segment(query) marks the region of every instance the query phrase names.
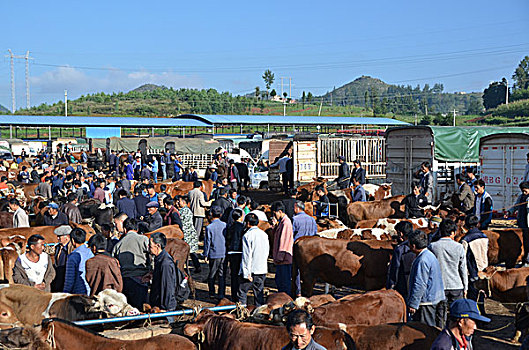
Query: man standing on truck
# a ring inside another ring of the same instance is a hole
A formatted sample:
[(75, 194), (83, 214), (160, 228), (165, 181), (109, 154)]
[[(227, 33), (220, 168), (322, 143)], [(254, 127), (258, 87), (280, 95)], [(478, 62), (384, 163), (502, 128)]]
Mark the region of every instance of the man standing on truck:
[(348, 187), (348, 183), (350, 178), (350, 170), (349, 166), (346, 161), (344, 156), (338, 156), (338, 160), (340, 164), (339, 167), (339, 173), (337, 178), (336, 181), (337, 184), (340, 189), (344, 189)]
[(353, 178), (355, 178), (359, 180), (360, 185), (364, 185), (366, 182), (366, 173), (365, 169), (361, 167), (361, 163), (358, 159), (353, 162), (354, 167), (351, 173), (350, 185), (353, 185)]

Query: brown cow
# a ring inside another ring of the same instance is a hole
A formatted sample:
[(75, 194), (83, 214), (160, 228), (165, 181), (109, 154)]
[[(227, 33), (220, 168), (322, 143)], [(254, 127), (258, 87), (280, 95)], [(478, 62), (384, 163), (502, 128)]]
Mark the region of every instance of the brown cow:
[[(200, 333), (204, 336), (199, 343), (202, 350), (275, 350), (280, 349), (289, 343), (289, 336), (284, 326), (278, 326), (248, 323), (239, 322), (225, 315), (216, 315), (211, 313), (203, 312), (196, 318), (196, 323), (188, 324), (184, 327), (184, 335), (193, 339), (197, 339)], [(351, 337), (341, 330), (333, 330), (321, 327), (316, 327), (313, 337), (315, 341), (329, 350), (348, 349), (355, 349), (354, 342)]]
[(150, 237), (151, 233), (159, 232), (163, 233), (166, 237), (166, 238), (170, 238), (183, 239), (183, 233), (179, 226), (180, 225), (166, 225), (168, 226), (163, 226), (160, 228), (151, 232), (147, 233), (146, 236)]
[(191, 341), (179, 335), (173, 334), (164, 334), (142, 339), (126, 340), (107, 338), (88, 331), (72, 323), (59, 319), (49, 319), (42, 321), (41, 332), (42, 339), (52, 339), (53, 349), (62, 350), (78, 349), (81, 350), (103, 349), (108, 350), (131, 350), (135, 349), (156, 350), (178, 349), (185, 350), (194, 350), (195, 346)]
[(3, 228), (12, 228), (13, 226), (13, 217), (14, 213), (8, 212), (0, 212), (0, 229)]
[[(54, 230), (59, 226), (41, 226), (39, 227), (31, 227), (3, 229), (0, 229), (0, 239), (12, 236), (17, 235), (23, 236), (27, 238), (34, 234), (38, 234), (44, 237), (45, 241), (49, 243), (56, 242), (58, 237), (54, 234)], [(71, 223), (72, 228), (79, 227), (85, 230), (87, 234), (87, 240), (96, 233), (93, 228), (87, 225), (80, 225)]]
[(95, 298), (82, 295), (61, 293), (48, 293), (29, 286), (15, 284), (4, 287), (0, 289), (0, 301), (6, 304), (12, 308), (16, 316), (22, 324), (29, 326), (39, 323), (45, 318), (53, 317), (57, 317), (68, 320), (96, 319), (101, 316), (101, 312), (90, 312), (90, 308), (94, 307), (96, 302)]
[(404, 215), (403, 207), (401, 203), (405, 197), (404, 195), (400, 195), (378, 201), (364, 202), (354, 202), (347, 205), (347, 214), (350, 225), (354, 225), (358, 222), (363, 220), (378, 219), (391, 217), (400, 218)]
[(297, 190), (296, 198), (304, 202), (313, 201), (317, 200), (319, 198), (315, 192), (315, 188), (319, 185), (324, 185), (324, 192), (327, 194), (326, 184), (328, 180), (320, 177), (321, 178), (313, 178), (313, 181), (307, 184), (297, 187), (296, 192)]
[(338, 328), (340, 324), (369, 325), (373, 325), (396, 322), (406, 322), (406, 303), (400, 294), (393, 290), (378, 290), (362, 294), (357, 294), (351, 295), (333, 302), (328, 303), (315, 308), (312, 313), (312, 317), (315, 325), (333, 328)]
[(395, 349), (418, 350), (429, 349), (434, 341), (440, 333), (439, 329), (417, 322), (411, 322), (407, 323), (402, 323), (384, 324), (371, 326), (355, 325), (344, 325), (343, 329), (354, 339), (357, 349)]
[(0, 281), (5, 281), (8, 283), (14, 283), (13, 276), (13, 269), (18, 258), (21, 252), (23, 251), (22, 246), (20, 246), (15, 243), (11, 243), (1, 248), (0, 249)]
[[(7, 329), (22, 325), (16, 316), (14, 311), (10, 306), (3, 302), (0, 302), (0, 329)], [(2, 343), (1, 340), (0, 343)]]
[(167, 243), (165, 249), (174, 260), (177, 264), (178, 268), (183, 271), (185, 266), (187, 263), (189, 257), (190, 247), (186, 242), (181, 239), (177, 238), (167, 238)]
[(378, 222), (379, 219), (373, 219), (369, 220), (362, 220), (356, 223), (355, 229), (356, 228), (374, 228)]
[(482, 231), (489, 238), (488, 251), (488, 256), (489, 264), (494, 265), (505, 261), (505, 266), (510, 269), (514, 267), (522, 258), (524, 253), (523, 250), (523, 246), (522, 229), (494, 229), (491, 231)]
[(526, 284), (526, 280), (529, 275), (529, 267), (516, 268), (504, 270), (502, 271), (493, 266), (489, 266), (483, 271), (478, 272), (479, 280), (475, 282), (475, 286), (478, 290), (482, 290), (492, 299), (500, 302), (511, 303), (523, 302), (527, 301)]
[(352, 241), (337, 239), (330, 239), (313, 236), (314, 237), (303, 237), (295, 241), (293, 252), (294, 264), (293, 271), (300, 270), (302, 296), (312, 296), (314, 284), (319, 280), (338, 286), (349, 286), (354, 285), (366, 290), (376, 290), (384, 287), (386, 279), (387, 269), (393, 249), (391, 242), (374, 240), (358, 241)]
[[(172, 197), (179, 195), (187, 195), (194, 187), (194, 182), (176, 181), (172, 189), (171, 194)], [(208, 196), (208, 197), (212, 194), (214, 185), (215, 182), (211, 180), (201, 180), (203, 187), (203, 192), (205, 192)]]

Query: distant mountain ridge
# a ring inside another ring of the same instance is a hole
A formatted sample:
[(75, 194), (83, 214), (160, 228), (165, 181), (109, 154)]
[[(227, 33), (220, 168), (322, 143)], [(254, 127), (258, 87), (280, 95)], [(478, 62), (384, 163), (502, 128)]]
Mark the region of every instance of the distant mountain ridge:
[(315, 99), (322, 99), (326, 103), (332, 103), (332, 105), (344, 106), (353, 105), (373, 109), (379, 114), (392, 113), (400, 114), (431, 113), (447, 113), (455, 109), (461, 113), (470, 114), (479, 114), (483, 108), (482, 103), (482, 93), (445, 93), (443, 84), (437, 83), (431, 87), (428, 83), (422, 87), (418, 85), (414, 87), (410, 85), (394, 85), (386, 83), (380, 79), (367, 76), (362, 76)]
[(130, 91), (133, 92), (145, 92), (152, 91), (160, 89), (162, 90), (166, 90), (168, 89), (166, 86), (153, 84), (144, 84)]

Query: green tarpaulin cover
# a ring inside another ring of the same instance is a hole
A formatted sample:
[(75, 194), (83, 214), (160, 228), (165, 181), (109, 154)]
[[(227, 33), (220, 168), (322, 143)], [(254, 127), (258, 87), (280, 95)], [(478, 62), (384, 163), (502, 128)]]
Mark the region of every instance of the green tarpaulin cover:
[(529, 127), (454, 127), (430, 126), (434, 137), (434, 145), (435, 159), (439, 161), (458, 162), (479, 162), (479, 146), (480, 138), (493, 134), (506, 133), (529, 133)]

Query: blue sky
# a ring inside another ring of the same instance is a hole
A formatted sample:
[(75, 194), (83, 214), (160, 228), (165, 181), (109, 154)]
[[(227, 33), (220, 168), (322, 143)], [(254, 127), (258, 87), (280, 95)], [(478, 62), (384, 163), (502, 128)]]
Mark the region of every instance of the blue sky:
[[(144, 83), (152, 83), (175, 87), (212, 88), (239, 94), (252, 91), (256, 86), (265, 87), (260, 75), (269, 67), (276, 75), (275, 89), (281, 90), (279, 77), (292, 77), (293, 97), (299, 96), (303, 90), (319, 95), (363, 75), (369, 75), (391, 83), (417, 85), (443, 83), (446, 91), (482, 91), (490, 81), (509, 78), (521, 59), (529, 53), (529, 1), (515, 0), (504, 2), (486, 0), (432, 1), (292, 1), (288, 2), (214, 1), (183, 2), (179, 1), (23, 1), (4, 0), (0, 5), (2, 14), (0, 44), (3, 55), (10, 49), (22, 56), (28, 49), (33, 59), (30, 63), (31, 105), (61, 100), (66, 88), (70, 99), (82, 94), (98, 92), (128, 91)], [(3, 57), (0, 66), (0, 104), (9, 107), (11, 103), (9, 58)], [(25, 106), (24, 61), (18, 59), (15, 64), (17, 107)]]

